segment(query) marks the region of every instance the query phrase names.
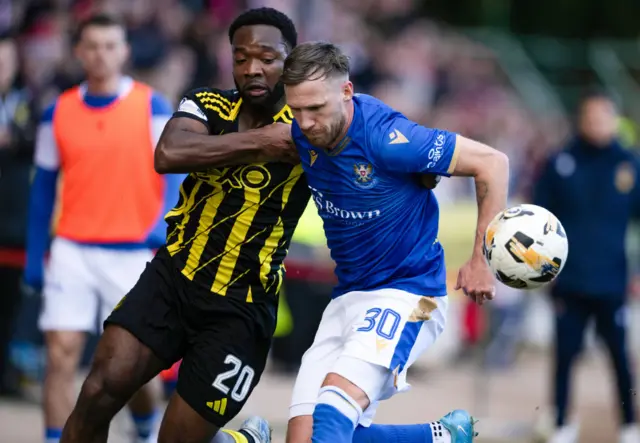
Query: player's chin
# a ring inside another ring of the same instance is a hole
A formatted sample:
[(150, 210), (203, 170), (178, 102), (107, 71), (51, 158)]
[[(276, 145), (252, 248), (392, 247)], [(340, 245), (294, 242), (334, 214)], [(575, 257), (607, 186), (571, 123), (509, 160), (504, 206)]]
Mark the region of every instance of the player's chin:
[(243, 101), (248, 104), (254, 106), (264, 106), (268, 105), (272, 103), (271, 94), (267, 91), (262, 95), (257, 95), (251, 94), (245, 91), (242, 96)]

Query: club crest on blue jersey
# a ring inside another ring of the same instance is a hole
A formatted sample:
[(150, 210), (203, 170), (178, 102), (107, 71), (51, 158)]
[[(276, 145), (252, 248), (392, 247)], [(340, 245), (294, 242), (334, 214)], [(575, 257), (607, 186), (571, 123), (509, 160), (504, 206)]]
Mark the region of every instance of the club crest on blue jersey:
[(374, 175), (373, 168), (371, 164), (363, 163), (358, 163), (354, 165), (355, 181), (356, 185), (360, 187), (365, 189), (373, 187), (377, 183), (377, 179)]

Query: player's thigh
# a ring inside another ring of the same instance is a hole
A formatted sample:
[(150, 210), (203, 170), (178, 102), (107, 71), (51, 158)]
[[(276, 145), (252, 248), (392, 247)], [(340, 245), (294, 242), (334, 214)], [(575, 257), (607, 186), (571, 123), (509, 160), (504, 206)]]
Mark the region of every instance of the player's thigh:
[[(289, 417), (292, 421), (296, 417), (311, 416), (315, 408), (316, 401), (323, 382), (343, 350), (343, 317), (341, 313), (343, 306), (342, 300), (336, 299), (330, 302), (324, 312), (313, 342), (303, 356), (294, 385), (289, 413)], [(304, 420), (296, 420), (295, 423), (300, 423)]]
[(154, 352), (129, 331), (115, 324), (110, 324), (100, 338), (94, 356), (89, 374), (83, 388), (85, 395), (94, 396), (105, 396), (118, 402), (120, 406), (127, 402), (140, 388), (167, 366), (165, 361), (159, 358)]
[(148, 264), (129, 292), (124, 295), (104, 322), (105, 334), (112, 325), (126, 330), (163, 362), (164, 370), (181, 358), (186, 348), (186, 338), (185, 323), (182, 317), (183, 304), (181, 281), (177, 280), (177, 271), (167, 251), (162, 248)]
[(55, 238), (52, 243), (49, 262), (46, 268), (43, 292), (43, 304), (39, 319), (39, 326), (42, 331), (81, 331), (86, 332), (95, 330), (95, 320), (99, 308), (98, 297), (98, 283), (88, 263), (91, 259), (90, 255), (84, 246), (61, 238)]
[(395, 290), (382, 290), (363, 293), (351, 293), (344, 296), (348, 298), (347, 317), (352, 325), (345, 340), (345, 349), (331, 371), (345, 378), (363, 390), (370, 403), (362, 419), (362, 424), (367, 424), (372, 419), (378, 401), (386, 399), (409, 387), (406, 381), (407, 370), (421, 354), (431, 347), (444, 330), (448, 305), (448, 297), (424, 297)]
[(249, 304), (240, 307), (239, 302), (209, 293), (208, 298), (209, 309), (199, 315), (192, 311), (191, 318), (200, 317), (190, 324), (189, 344), (180, 367), (176, 391), (189, 406), (208, 422), (221, 427), (236, 416), (245, 404), (260, 379), (265, 367), (275, 325), (275, 317), (272, 313), (269, 319), (259, 311), (264, 310), (262, 306)]
[(99, 320), (104, 321), (113, 309), (119, 302), (136, 284), (147, 265), (154, 257), (153, 253), (147, 249), (124, 251), (108, 249), (101, 251), (98, 270), (100, 282), (101, 316)]

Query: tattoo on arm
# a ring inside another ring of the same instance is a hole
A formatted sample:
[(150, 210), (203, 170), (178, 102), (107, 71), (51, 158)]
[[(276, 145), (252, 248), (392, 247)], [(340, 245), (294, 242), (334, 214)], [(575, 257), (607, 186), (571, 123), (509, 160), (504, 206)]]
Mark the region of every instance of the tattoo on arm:
[[(489, 186), (486, 181), (482, 181), (476, 180), (476, 197), (479, 211), (482, 206), (483, 201), (485, 200), (489, 193)], [(480, 222), (482, 214), (478, 213), (478, 228), (476, 232), (474, 249), (481, 252), (484, 239), (484, 232), (483, 227)]]
[(487, 183), (483, 181), (478, 181), (476, 184), (476, 192), (477, 202), (480, 203), (485, 199), (489, 192), (489, 188)]

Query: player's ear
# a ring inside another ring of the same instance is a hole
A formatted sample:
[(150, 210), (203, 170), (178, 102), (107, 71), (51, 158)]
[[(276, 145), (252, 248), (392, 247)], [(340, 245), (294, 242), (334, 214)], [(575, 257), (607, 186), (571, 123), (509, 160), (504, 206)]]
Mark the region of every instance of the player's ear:
[(354, 94), (354, 89), (353, 85), (351, 81), (348, 80), (343, 83), (342, 92), (343, 90), (343, 99), (344, 101), (348, 101), (352, 99)]

